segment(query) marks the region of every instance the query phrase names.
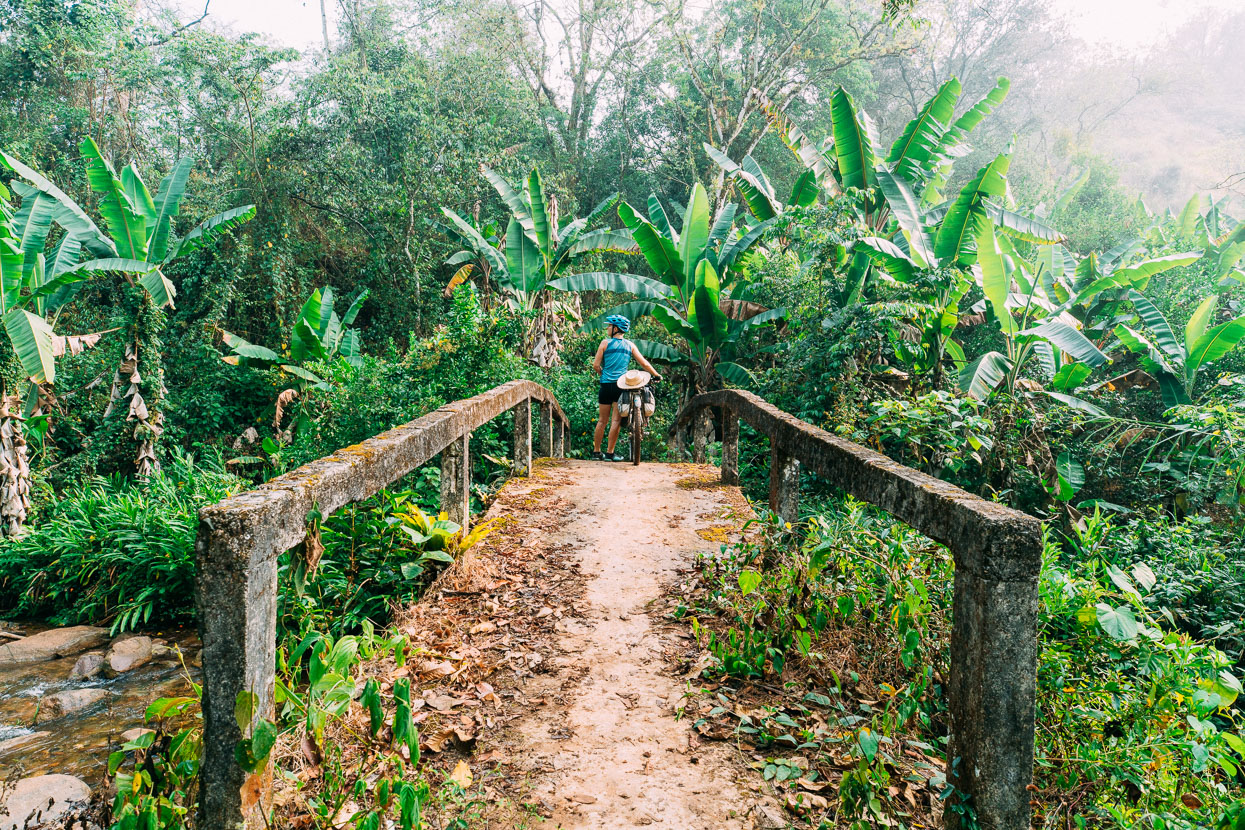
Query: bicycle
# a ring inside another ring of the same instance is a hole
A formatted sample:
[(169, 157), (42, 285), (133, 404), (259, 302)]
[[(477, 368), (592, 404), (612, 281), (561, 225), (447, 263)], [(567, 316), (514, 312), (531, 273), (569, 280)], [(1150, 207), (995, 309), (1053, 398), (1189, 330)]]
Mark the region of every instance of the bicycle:
[(650, 380), (644, 386), (624, 392), (625, 404), (620, 399), (621, 408), (626, 409), (626, 426), (631, 432), (631, 460), (634, 467), (640, 464), (642, 440), (645, 426), (655, 410), (655, 393), (654, 388), (658, 382)]

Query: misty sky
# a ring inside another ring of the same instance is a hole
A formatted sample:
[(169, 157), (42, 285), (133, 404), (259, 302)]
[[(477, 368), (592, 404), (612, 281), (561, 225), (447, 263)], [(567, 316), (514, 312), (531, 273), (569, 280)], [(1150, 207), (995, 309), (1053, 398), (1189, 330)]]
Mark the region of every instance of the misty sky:
[[(1245, 5), (1245, 0), (1051, 0), (1052, 4), (1071, 20), (1084, 39), (1096, 45), (1127, 50), (1149, 45), (1204, 8), (1239, 8)], [(263, 32), (282, 45), (300, 47), (319, 44), (320, 38), (320, 0), (210, 0), (210, 19), (218, 25), (226, 24), (236, 32), (253, 31)], [(201, 0), (180, 0), (189, 17), (197, 16), (202, 9)], [(325, 0), (332, 20), (338, 0)]]

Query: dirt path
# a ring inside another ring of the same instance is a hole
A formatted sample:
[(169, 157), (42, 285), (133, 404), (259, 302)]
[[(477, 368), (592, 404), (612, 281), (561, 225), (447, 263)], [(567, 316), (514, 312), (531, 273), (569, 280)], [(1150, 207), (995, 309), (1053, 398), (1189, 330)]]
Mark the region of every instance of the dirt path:
[(722, 830), (753, 827), (749, 812), (758, 795), (740, 787), (742, 760), (725, 743), (699, 745), (689, 722), (676, 716), (684, 685), (670, 669), (668, 656), (688, 650), (688, 641), (647, 614), (647, 607), (701, 551), (716, 550), (731, 520), (725, 518), (743, 502), (737, 490), (702, 486), (717, 470), (683, 465), (569, 462), (557, 470), (561, 527), (552, 543), (569, 548), (587, 582), (580, 615), (558, 625), (556, 672), (532, 677), (525, 692), (530, 698), (548, 695), (561, 703), (530, 712), (517, 722), (510, 757), (523, 757), (533, 798), (552, 814), (545, 826), (564, 828), (616, 828), (644, 826), (674, 830)]

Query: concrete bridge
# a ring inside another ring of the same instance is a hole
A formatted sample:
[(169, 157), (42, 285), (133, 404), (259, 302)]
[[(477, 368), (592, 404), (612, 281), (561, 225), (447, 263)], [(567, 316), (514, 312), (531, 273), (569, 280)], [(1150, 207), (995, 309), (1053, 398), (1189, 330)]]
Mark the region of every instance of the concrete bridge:
[[(676, 432), (716, 411), (723, 422), (722, 483), (738, 485), (739, 421), (770, 439), (770, 507), (788, 520), (797, 518), (801, 466), (880, 508), (952, 550), (956, 567), (948, 697), (951, 718), (947, 780), (968, 802), (984, 830), (1019, 830), (1028, 827), (1034, 739), (1040, 525), (1036, 519), (980, 498), (794, 418), (747, 391), (727, 390), (697, 396), (676, 420)], [(252, 691), (261, 701), (256, 716), (271, 715), (274, 683), (278, 556), (304, 542), (312, 508), (324, 515), (369, 496), (440, 455), (442, 509), (461, 525), (468, 523), (471, 431), (508, 412), (514, 419), (513, 473), (521, 479), (532, 474), (534, 456), (562, 458), (569, 423), (552, 393), (531, 381), (513, 381), (475, 397), (455, 403), (201, 511), (198, 542), (198, 605), (204, 669), (204, 750), (200, 787), (200, 828), (263, 828), (271, 771), (249, 774), (234, 761), (234, 749), (243, 734), (234, 716), (237, 694)], [(637, 555), (621, 561), (600, 560), (601, 534), (611, 520), (611, 491), (631, 494), (625, 515), (664, 521), (687, 506), (670, 465), (623, 466), (574, 462), (558, 488), (542, 497), (584, 504), (571, 529), (582, 561), (598, 564), (602, 608), (615, 596), (655, 590), (652, 574), (687, 561), (697, 546), (694, 535), (675, 542), (637, 528)], [(620, 661), (647, 665), (628, 637), (612, 637), (585, 641), (597, 667)], [(616, 738), (607, 728), (597, 730), (582, 762), (596, 773), (625, 757), (609, 751)], [(564, 822), (561, 826), (612, 827), (629, 825), (605, 803), (589, 823)], [(690, 727), (670, 720), (651, 724), (654, 742)], [(660, 826), (686, 829), (696, 826), (674, 809)], [(730, 802), (730, 789), (709, 780), (698, 789)], [(946, 827), (960, 828), (961, 813), (946, 810)], [(703, 462), (703, 441), (697, 441), (693, 453)], [(733, 827), (725, 820), (704, 827)], [(635, 810), (634, 801), (617, 808)]]

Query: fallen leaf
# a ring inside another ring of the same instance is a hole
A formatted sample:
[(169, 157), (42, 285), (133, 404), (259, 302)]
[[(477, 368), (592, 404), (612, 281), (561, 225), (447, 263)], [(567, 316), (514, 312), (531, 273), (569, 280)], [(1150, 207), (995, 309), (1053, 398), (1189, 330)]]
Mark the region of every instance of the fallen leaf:
[(449, 779), (460, 786), (461, 788), (466, 789), (470, 787), (473, 780), (469, 765), (466, 761), (459, 761)]
[(446, 744), (454, 737), (454, 731), (451, 729), (444, 729), (433, 735), (425, 735), (422, 745), (424, 749), (436, 753), (440, 753), (444, 749)]
[(575, 794), (570, 796), (570, 800), (582, 804), (591, 804), (596, 803), (598, 799), (594, 796), (586, 794)]
[(453, 711), (454, 707), (460, 705), (461, 701), (453, 696), (435, 693), (424, 695), (424, 702), (431, 708), (441, 713)]
[(449, 661), (425, 661), (420, 667), (420, 674), (431, 674), (439, 676), (447, 676), (454, 673), (455, 667)]
[(488, 702), (493, 702), (495, 705), (500, 703), (499, 699), (491, 685), (487, 683), (479, 683), (476, 689), (477, 696), (482, 700)]
[(553, 608), (549, 606), (543, 606), (540, 610), (536, 616), (537, 619), (543, 618), (548, 616), (553, 613)]
[(823, 790), (828, 786), (828, 782), (814, 782), (804, 778), (798, 778), (797, 783), (802, 789), (813, 792), (819, 792)]
[(1181, 802), (1187, 807), (1192, 810), (1200, 809), (1204, 806), (1203, 802), (1197, 795), (1190, 793), (1185, 793), (1181, 795)]
[(497, 625), (490, 621), (485, 621), (473, 626), (470, 630), (470, 634), (478, 634), (491, 633), (497, 630)]
[(353, 802), (346, 802), (335, 815), (333, 819), (333, 824), (334, 828), (346, 828), (350, 823), (352, 818), (360, 812), (360, 806)]

